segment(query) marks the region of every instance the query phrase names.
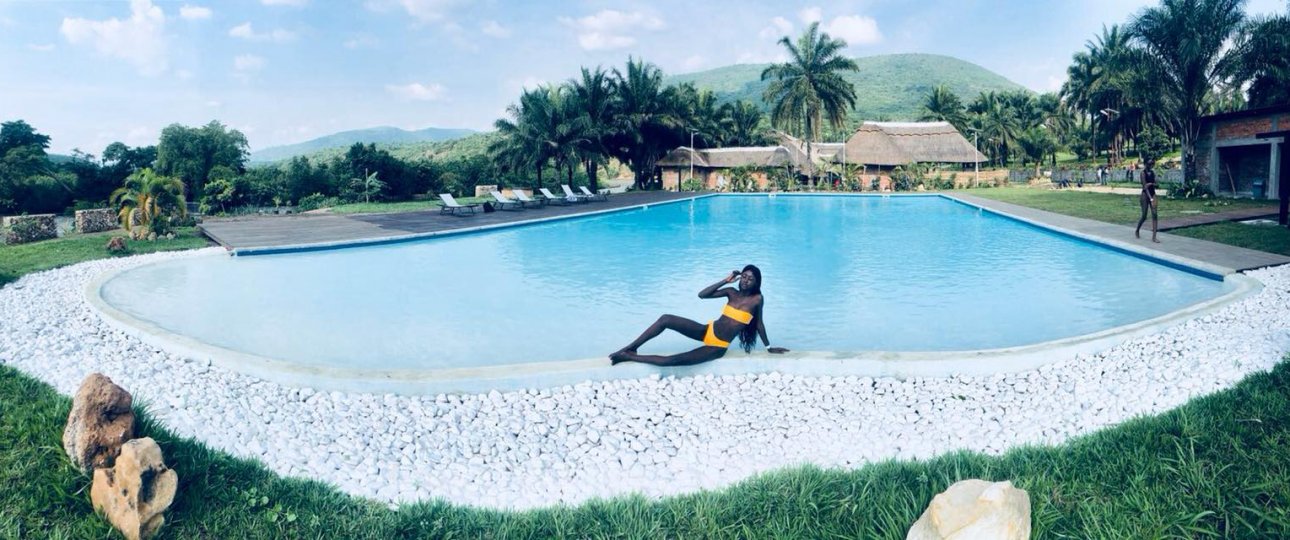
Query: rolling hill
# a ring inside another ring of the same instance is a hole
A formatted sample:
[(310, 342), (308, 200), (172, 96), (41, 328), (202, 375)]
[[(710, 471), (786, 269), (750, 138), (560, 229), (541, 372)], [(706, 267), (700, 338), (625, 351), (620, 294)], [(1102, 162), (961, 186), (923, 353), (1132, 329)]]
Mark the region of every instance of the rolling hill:
[(283, 160), (299, 155), (311, 154), (320, 150), (335, 148), (346, 148), (355, 143), (386, 145), (400, 145), (412, 143), (449, 141), (477, 133), (473, 130), (465, 129), (428, 128), (415, 131), (408, 131), (393, 127), (378, 127), (367, 129), (346, 131), (333, 134), (296, 144), (266, 148), (251, 153), (249, 161), (253, 163), (265, 163)]
[[(854, 119), (900, 121), (917, 120), (923, 100), (933, 87), (944, 83), (966, 103), (985, 91), (1025, 90), (1022, 86), (978, 65), (952, 57), (927, 54), (893, 54), (854, 58), (860, 71), (847, 73), (843, 76), (855, 86), (857, 98), (856, 108), (848, 115)], [(714, 91), (722, 103), (742, 99), (767, 109), (762, 100), (762, 93), (769, 83), (760, 80), (761, 72), (770, 64), (740, 64), (699, 72), (665, 77), (665, 84), (693, 83), (697, 88)]]

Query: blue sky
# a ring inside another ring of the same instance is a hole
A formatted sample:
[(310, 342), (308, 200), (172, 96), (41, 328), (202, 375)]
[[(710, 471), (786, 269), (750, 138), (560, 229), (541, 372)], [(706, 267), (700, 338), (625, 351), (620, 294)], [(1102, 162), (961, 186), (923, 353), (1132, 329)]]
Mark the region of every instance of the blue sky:
[[(458, 127), (487, 130), (524, 88), (572, 78), (580, 66), (620, 67), (630, 54), (651, 61), (668, 73), (692, 72), (731, 64), (782, 60), (778, 37), (798, 34), (811, 20), (850, 43), (849, 56), (915, 51), (950, 55), (974, 62), (1039, 92), (1058, 88), (1071, 56), (1105, 24), (1122, 23), (1150, 0), (967, 0), (947, 1), (866, 0), (818, 2), (568, 1), (362, 0), (0, 0), (0, 120), (24, 119), (53, 139), (51, 150), (64, 153), (76, 147), (96, 155), (113, 140), (133, 145), (154, 144), (161, 129), (172, 122), (198, 126), (215, 118), (245, 133), (253, 149), (292, 143), (343, 130), (389, 125), (405, 128)], [(1250, 0), (1248, 13), (1285, 11), (1285, 0)]]

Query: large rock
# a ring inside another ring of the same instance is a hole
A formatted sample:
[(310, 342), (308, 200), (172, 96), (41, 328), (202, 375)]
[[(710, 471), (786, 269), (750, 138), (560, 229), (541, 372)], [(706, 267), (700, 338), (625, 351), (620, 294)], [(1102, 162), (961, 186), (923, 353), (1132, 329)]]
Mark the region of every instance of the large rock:
[(84, 472), (99, 467), (111, 467), (122, 445), (134, 436), (134, 418), (131, 395), (102, 374), (93, 373), (84, 380), (75, 397), (63, 436), (64, 449), (73, 463)]
[(906, 540), (1028, 540), (1030, 536), (1030, 504), (1027, 492), (1013, 487), (1010, 481), (992, 483), (982, 480), (970, 479), (954, 483), (944, 492), (935, 496), (927, 509), (909, 531)]
[(172, 503), (176, 493), (178, 482), (177, 474), (166, 466), (159, 446), (150, 438), (133, 439), (123, 445), (113, 468), (100, 468), (95, 470), (91, 493), (91, 500), (96, 511), (102, 512), (115, 527), (128, 539), (137, 540), (152, 537), (164, 523), (163, 513)]

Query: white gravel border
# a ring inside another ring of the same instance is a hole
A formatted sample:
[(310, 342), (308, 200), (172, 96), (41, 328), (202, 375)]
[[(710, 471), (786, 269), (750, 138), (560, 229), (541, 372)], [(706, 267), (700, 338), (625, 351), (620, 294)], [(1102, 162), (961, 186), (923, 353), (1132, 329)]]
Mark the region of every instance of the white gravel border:
[(523, 509), (638, 492), (657, 497), (726, 486), (759, 472), (811, 462), (825, 467), (852, 467), (887, 458), (928, 458), (958, 448), (997, 454), (1017, 445), (1058, 443), (1140, 415), (1162, 412), (1197, 396), (1231, 386), (1251, 373), (1268, 370), (1290, 349), (1290, 266), (1248, 272), (1266, 287), (1259, 293), (1153, 335), (1132, 339), (1103, 352), (1017, 374), (936, 378), (810, 377), (778, 374), (658, 378), (585, 383), (540, 391), (410, 397), (387, 394), (348, 394), (287, 387), (163, 352), (107, 325), (85, 301), (84, 286), (103, 272), (174, 258), (209, 254), (215, 248), (88, 262), (27, 276), (0, 291), (0, 361), (35, 376), (70, 396), (88, 373), (100, 371), (134, 394), (169, 429), (240, 457), (257, 458), (279, 474), (320, 479), (352, 494), (393, 503), (438, 498), (460, 504)]

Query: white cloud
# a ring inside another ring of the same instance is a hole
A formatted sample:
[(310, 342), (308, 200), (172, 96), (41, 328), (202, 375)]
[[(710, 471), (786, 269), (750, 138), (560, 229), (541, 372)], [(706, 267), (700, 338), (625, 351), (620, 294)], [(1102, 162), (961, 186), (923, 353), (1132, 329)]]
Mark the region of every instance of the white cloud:
[(359, 34), (347, 40), (343, 43), (344, 47), (350, 49), (367, 48), (376, 46), (378, 44), (378, 40), (371, 36), (366, 34)]
[(245, 54), (234, 57), (234, 66), (237, 71), (257, 71), (263, 68), (267, 63), (264, 58), (250, 54)]
[(502, 26), (497, 21), (489, 20), (481, 25), (481, 31), (487, 35), (498, 38), (506, 38), (511, 36), (511, 30)]
[(78, 18), (64, 18), (61, 25), (60, 32), (68, 42), (74, 45), (85, 43), (92, 45), (98, 52), (107, 56), (120, 58), (134, 65), (142, 74), (155, 75), (163, 73), (168, 65), (164, 35), (165, 16), (161, 8), (153, 5), (150, 0), (131, 0), (131, 15), (129, 19), (110, 18), (105, 20), (94, 20)]
[(209, 100), (204, 104), (208, 107), (213, 108), (217, 108), (222, 106), (222, 103), (218, 101), (214, 100)]
[(818, 7), (808, 7), (799, 11), (798, 15), (800, 20), (804, 23), (808, 25), (814, 22), (818, 22), (822, 20), (822, 10)]
[(387, 85), (386, 90), (405, 99), (425, 101), (434, 101), (442, 98), (446, 90), (443, 85), (436, 83), (432, 83), (424, 85), (420, 83), (412, 83), (404, 85)]
[(213, 12), (210, 8), (198, 6), (183, 5), (180, 9), (180, 17), (187, 20), (202, 20), (211, 18)]
[(693, 71), (703, 67), (706, 63), (706, 59), (700, 55), (693, 55), (683, 60), (682, 65), (682, 69), (689, 71)]
[(268, 6), (286, 6), (299, 7), (305, 5), (308, 0), (261, 0), (261, 4)]
[[(437, 22), (446, 18), (451, 11), (465, 2), (461, 0), (395, 0), (396, 5), (402, 8), (410, 15), (423, 22)], [(383, 9), (383, 4), (388, 2), (369, 1), (367, 6), (371, 9)]]
[(27, 44), (27, 49), (32, 51), (39, 52), (48, 52), (52, 51), (57, 47), (53, 44)]
[(230, 29), (229, 34), (230, 36), (251, 41), (261, 41), (284, 42), (294, 40), (296, 36), (295, 33), (282, 29), (275, 29), (269, 32), (260, 33), (255, 31), (251, 22), (247, 22)]
[(763, 39), (777, 40), (782, 37), (790, 35), (793, 26), (791, 22), (781, 16), (776, 16), (770, 21), (771, 25), (764, 28), (759, 32), (759, 37)]
[(185, 69), (181, 69), (176, 71), (175, 75), (181, 80), (187, 80), (192, 79), (195, 75), (190, 71)]
[(595, 14), (577, 19), (561, 17), (560, 21), (577, 32), (579, 45), (585, 50), (610, 50), (628, 47), (636, 43), (636, 38), (632, 33), (638, 31), (658, 31), (666, 27), (663, 20), (655, 16), (637, 12), (626, 13), (615, 10), (603, 10)]
[(880, 42), (883, 36), (879, 30), (876, 20), (870, 17), (855, 15), (838, 16), (822, 26), (822, 30), (835, 38), (840, 38), (846, 41), (849, 46), (868, 45)]

